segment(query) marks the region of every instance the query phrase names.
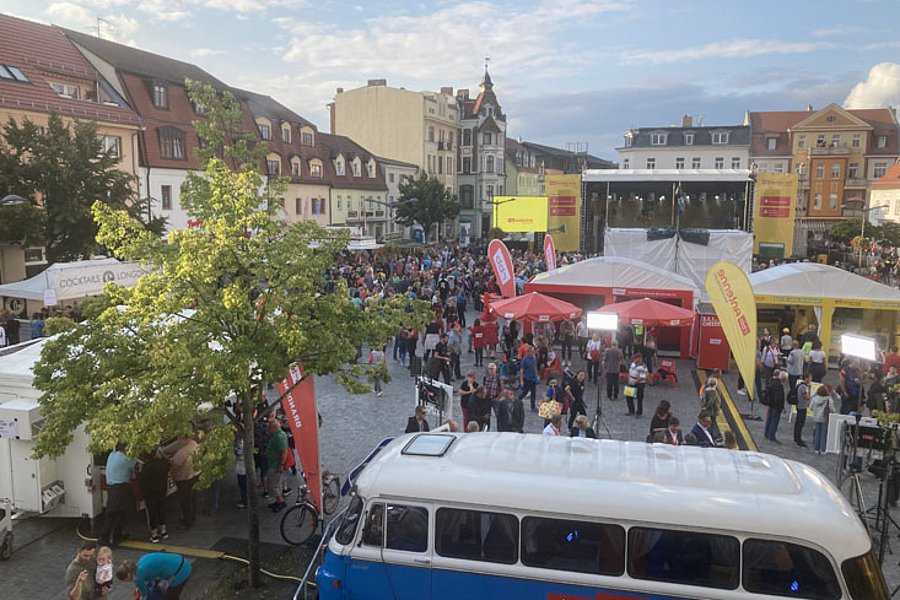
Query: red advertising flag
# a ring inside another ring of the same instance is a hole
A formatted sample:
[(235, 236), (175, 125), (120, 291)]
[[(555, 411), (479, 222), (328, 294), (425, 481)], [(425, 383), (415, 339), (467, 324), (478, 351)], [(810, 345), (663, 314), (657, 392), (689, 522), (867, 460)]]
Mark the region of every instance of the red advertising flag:
[(301, 381), (303, 376), (298, 365), (290, 370), (288, 379), (277, 382), (277, 389), (282, 398), (282, 406), (288, 421), (311, 497), (321, 515), (322, 509), (322, 492), (318, 418), (313, 377), (309, 376)]
[(552, 238), (551, 234), (547, 233), (544, 238), (543, 249), (546, 267), (548, 272), (556, 271), (556, 251), (554, 242)]
[(516, 286), (512, 261), (509, 250), (501, 240), (495, 239), (490, 242), (488, 249), (488, 257), (494, 274), (500, 288), (502, 298), (516, 297)]

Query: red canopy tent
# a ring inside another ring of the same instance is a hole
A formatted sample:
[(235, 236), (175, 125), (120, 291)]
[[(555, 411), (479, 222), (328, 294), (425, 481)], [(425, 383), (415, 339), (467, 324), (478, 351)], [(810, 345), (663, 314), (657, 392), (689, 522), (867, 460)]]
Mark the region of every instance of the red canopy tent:
[(620, 323), (647, 326), (683, 327), (692, 324), (696, 314), (691, 310), (648, 298), (629, 301), (612, 304), (603, 307), (596, 312), (618, 315)]
[(508, 319), (521, 320), (535, 322), (545, 322), (579, 318), (582, 313), (582, 309), (575, 305), (537, 292), (533, 292), (521, 296), (493, 302), (489, 305), (489, 311), (496, 316)]

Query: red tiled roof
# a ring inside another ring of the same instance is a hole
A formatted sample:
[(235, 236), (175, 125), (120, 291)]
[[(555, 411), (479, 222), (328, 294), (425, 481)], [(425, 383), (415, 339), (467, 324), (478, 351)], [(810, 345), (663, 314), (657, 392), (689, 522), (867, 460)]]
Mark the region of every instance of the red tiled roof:
[(0, 62), (19, 68), (28, 79), (28, 83), (0, 79), (0, 106), (11, 109), (47, 113), (55, 112), (63, 116), (84, 120), (138, 126), (141, 122), (140, 117), (129, 108), (60, 97), (51, 89), (45, 76), (60, 78), (61, 82), (81, 83), (82, 87), (93, 88), (100, 78), (95, 69), (72, 45), (57, 28), (27, 20), (0, 14)]
[[(787, 147), (789, 140), (787, 131), (818, 111), (766, 111), (766, 112), (749, 112), (750, 124), (752, 133), (751, 156), (782, 155), (789, 155), (791, 151)], [(845, 109), (852, 115), (868, 123), (873, 128), (866, 154), (898, 155), (898, 124), (890, 108), (879, 109)], [(774, 136), (780, 137), (778, 147), (772, 151), (767, 149), (766, 138)], [(879, 149), (875, 147), (874, 138), (881, 135), (887, 136), (887, 147)]]
[(900, 162), (896, 162), (882, 177), (869, 185), (870, 189), (900, 189)]
[[(388, 191), (382, 169), (375, 167), (375, 177), (370, 178), (367, 173), (366, 164), (371, 159), (377, 160), (376, 156), (348, 137), (340, 135), (321, 133), (317, 133), (317, 144), (321, 145), (323, 155), (325, 182), (329, 183), (336, 188), (378, 191)], [(344, 155), (348, 163), (354, 157), (358, 157), (362, 163), (361, 177), (353, 176), (351, 168), (348, 164), (344, 170), (344, 175), (337, 175), (334, 168), (334, 163), (331, 157), (336, 157), (339, 153)]]

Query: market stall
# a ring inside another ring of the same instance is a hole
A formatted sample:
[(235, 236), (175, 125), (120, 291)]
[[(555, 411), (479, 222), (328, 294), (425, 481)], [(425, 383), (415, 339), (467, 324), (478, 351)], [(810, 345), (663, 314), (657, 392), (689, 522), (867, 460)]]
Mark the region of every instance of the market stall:
[[(623, 257), (597, 257), (562, 267), (551, 273), (540, 273), (525, 285), (526, 292), (537, 291), (575, 304), (585, 310), (594, 310), (614, 303), (646, 298), (650, 298), (692, 310), (700, 297), (700, 289), (688, 279), (647, 263)], [(683, 359), (688, 357), (690, 342), (690, 328), (674, 327), (659, 327), (657, 337), (658, 349), (664, 351), (677, 350)]]
[(824, 350), (830, 357), (835, 358), (840, 354), (840, 336), (844, 333), (852, 333), (875, 338), (882, 348), (898, 344), (898, 312), (900, 308), (900, 291), (836, 267), (815, 263), (792, 263), (771, 268), (751, 274), (749, 278), (760, 315), (759, 326), (787, 327), (794, 336), (807, 330), (809, 325), (816, 325)]

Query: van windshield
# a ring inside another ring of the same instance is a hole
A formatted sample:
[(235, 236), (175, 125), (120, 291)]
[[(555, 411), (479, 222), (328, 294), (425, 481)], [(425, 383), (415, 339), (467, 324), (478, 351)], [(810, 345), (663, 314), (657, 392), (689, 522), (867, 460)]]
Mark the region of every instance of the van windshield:
[(360, 496), (354, 495), (351, 500), (350, 504), (344, 515), (335, 535), (335, 538), (338, 543), (345, 545), (352, 543), (356, 529), (362, 513), (364, 502)]
[(890, 600), (890, 595), (882, 571), (872, 551), (863, 555), (844, 561), (841, 567), (850, 595), (855, 600)]

